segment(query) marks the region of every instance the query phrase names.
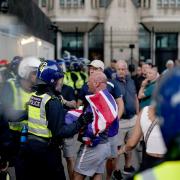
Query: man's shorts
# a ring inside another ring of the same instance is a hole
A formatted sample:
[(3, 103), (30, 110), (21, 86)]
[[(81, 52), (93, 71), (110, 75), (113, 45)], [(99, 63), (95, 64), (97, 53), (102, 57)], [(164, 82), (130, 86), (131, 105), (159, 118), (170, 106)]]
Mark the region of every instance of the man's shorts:
[(108, 141), (107, 143), (103, 144), (98, 144), (98, 145), (94, 147), (90, 147), (86, 145), (82, 144), (80, 147), (75, 164), (74, 170), (80, 174), (91, 177), (94, 176), (95, 173), (99, 174), (103, 174), (105, 170), (105, 163), (107, 159), (110, 155), (110, 145)]
[(63, 157), (65, 158), (70, 157), (68, 158), (72, 158), (76, 156), (76, 151), (77, 153), (76, 148), (76, 136), (75, 136), (71, 138), (65, 138), (64, 140), (62, 149), (63, 153)]
[(112, 137), (109, 137), (108, 140), (110, 144), (110, 149), (111, 147), (110, 151), (111, 149), (111, 154), (109, 158), (116, 158), (118, 154), (116, 153), (118, 153), (118, 149), (117, 149), (119, 141), (119, 135), (118, 134)]
[(130, 137), (132, 134), (136, 121), (137, 116), (135, 116), (132, 118), (127, 120), (125, 119), (121, 119), (119, 122), (119, 131), (118, 136), (119, 134), (119, 139), (118, 146), (120, 146), (126, 143), (126, 142)]

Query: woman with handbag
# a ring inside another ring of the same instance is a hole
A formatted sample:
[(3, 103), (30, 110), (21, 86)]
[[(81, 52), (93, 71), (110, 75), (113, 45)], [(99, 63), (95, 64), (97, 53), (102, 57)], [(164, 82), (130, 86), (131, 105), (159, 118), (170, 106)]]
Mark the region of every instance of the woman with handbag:
[(144, 148), (143, 161), (141, 166), (140, 169), (146, 169), (153, 166), (162, 161), (163, 161), (164, 154), (166, 153), (166, 149), (162, 136), (159, 126), (157, 118), (155, 116), (155, 109), (153, 105), (151, 105), (143, 108), (141, 112), (139, 114), (137, 118), (136, 124), (134, 128), (132, 136), (130, 137), (125, 145), (121, 147), (118, 153), (121, 154), (125, 153), (133, 149), (137, 145), (143, 135), (144, 138)]

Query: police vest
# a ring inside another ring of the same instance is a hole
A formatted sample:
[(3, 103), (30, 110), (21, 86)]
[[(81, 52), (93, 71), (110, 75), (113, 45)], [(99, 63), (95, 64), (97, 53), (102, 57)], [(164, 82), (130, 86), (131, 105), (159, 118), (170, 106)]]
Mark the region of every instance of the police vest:
[[(26, 110), (27, 108), (27, 103), (28, 103), (30, 98), (32, 94), (32, 93), (25, 92), (17, 83), (15, 79), (9, 79), (8, 81), (10, 84), (13, 91), (13, 106), (14, 110)], [(19, 132), (21, 131), (23, 126), (26, 125), (27, 125), (27, 120), (23, 120), (25, 121), (17, 122), (9, 122), (10, 129), (15, 131), (19, 131)]]
[(48, 123), (46, 118), (46, 114), (45, 107), (46, 103), (53, 97), (49, 96), (51, 95), (45, 94), (39, 96), (34, 93), (31, 97), (29, 102), (28, 109), (28, 132), (37, 136), (46, 138), (50, 138), (52, 137), (52, 133), (51, 132), (48, 128)]
[(74, 72), (76, 71), (72, 72), (76, 75), (78, 79), (77, 80), (75, 83), (76, 90), (77, 89), (81, 89), (84, 83), (84, 82), (80, 74), (80, 72)]
[[(86, 72), (82, 71), (81, 70), (80, 75), (82, 74), (81, 78), (82, 78), (84, 82), (85, 84), (88, 80), (88, 74)], [(83, 77), (82, 76), (84, 76), (84, 80)]]
[(67, 85), (73, 88), (74, 90), (74, 83), (71, 77), (71, 71), (70, 73), (69, 71), (65, 73), (63, 81), (63, 84)]
[(167, 161), (151, 169), (145, 171), (141, 173), (136, 175), (134, 179), (137, 180), (179, 180), (180, 178), (180, 161)]

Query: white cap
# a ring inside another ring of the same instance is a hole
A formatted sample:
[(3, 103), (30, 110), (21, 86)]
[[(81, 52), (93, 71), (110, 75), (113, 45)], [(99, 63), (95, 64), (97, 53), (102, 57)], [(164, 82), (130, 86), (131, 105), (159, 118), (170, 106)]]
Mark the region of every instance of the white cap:
[(172, 64), (173, 65), (174, 64), (173, 60), (168, 60), (166, 63), (166, 65)]
[(28, 79), (30, 74), (30, 72), (31, 72), (38, 69), (38, 68), (41, 63), (41, 62), (37, 57), (29, 56), (30, 57), (26, 57), (22, 59), (18, 68), (18, 74), (21, 78), (26, 79)]
[(104, 63), (100, 60), (94, 60), (87, 66), (92, 66), (96, 68), (101, 68), (104, 72)]

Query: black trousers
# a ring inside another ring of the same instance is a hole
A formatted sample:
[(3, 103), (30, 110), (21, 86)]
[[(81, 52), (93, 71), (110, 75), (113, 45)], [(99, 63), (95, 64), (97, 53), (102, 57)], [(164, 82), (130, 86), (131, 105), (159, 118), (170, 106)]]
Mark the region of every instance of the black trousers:
[(61, 150), (57, 147), (51, 146), (47, 143), (40, 142), (36, 140), (30, 140), (28, 143), (20, 148), (20, 152), (17, 159), (16, 165), (16, 176), (17, 180), (41, 180), (39, 179), (46, 180), (59, 180), (59, 179), (63, 180), (67, 179), (65, 178), (64, 169), (62, 163), (61, 154)]

